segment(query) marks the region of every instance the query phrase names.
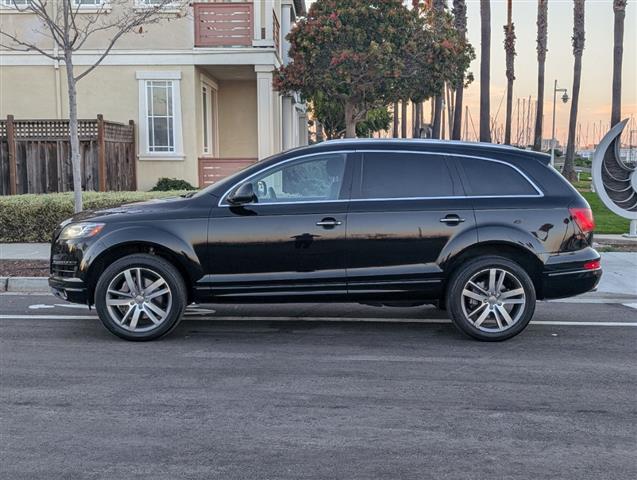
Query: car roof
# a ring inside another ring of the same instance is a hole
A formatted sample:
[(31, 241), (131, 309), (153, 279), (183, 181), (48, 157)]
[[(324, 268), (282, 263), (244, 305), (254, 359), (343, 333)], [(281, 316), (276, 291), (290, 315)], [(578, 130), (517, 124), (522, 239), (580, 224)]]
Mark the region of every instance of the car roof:
[(295, 149), (295, 154), (305, 150), (318, 151), (335, 151), (341, 149), (358, 149), (363, 150), (367, 149), (388, 150), (405, 150), (466, 155), (471, 156), (482, 156), (502, 160), (527, 160), (532, 159), (548, 165), (550, 161), (550, 156), (546, 154), (529, 150), (525, 150), (512, 146), (488, 143), (468, 142), (444, 140), (416, 139), (341, 139), (327, 141)]

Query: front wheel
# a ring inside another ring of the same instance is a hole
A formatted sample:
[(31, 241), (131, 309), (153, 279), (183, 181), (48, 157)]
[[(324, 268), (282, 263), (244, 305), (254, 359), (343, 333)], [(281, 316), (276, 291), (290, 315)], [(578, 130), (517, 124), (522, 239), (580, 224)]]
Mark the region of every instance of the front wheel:
[(186, 292), (183, 280), (177, 269), (169, 262), (161, 257), (145, 254), (135, 254), (124, 257), (110, 265), (100, 276), (95, 292), (95, 304), (98, 315), (105, 327), (114, 334), (127, 340), (144, 341), (156, 339), (171, 331), (178, 323), (186, 307)]
[(520, 333), (528, 324), (534, 313), (536, 301), (536, 295), (533, 283), (527, 272), (518, 264), (506, 258), (497, 256), (490, 256), (469, 261), (455, 272), (451, 279), (447, 294), (447, 308), (456, 327), (464, 333), (476, 339), (486, 341), (499, 341), (508, 339)]

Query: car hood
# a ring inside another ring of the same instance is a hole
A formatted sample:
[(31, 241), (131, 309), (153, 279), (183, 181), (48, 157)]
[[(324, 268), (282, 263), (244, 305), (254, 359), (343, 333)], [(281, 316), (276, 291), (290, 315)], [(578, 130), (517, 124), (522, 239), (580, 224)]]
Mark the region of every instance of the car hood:
[(160, 214), (164, 219), (166, 214), (180, 211), (188, 206), (191, 202), (191, 198), (177, 196), (131, 203), (109, 208), (89, 210), (83, 211), (64, 221), (61, 226), (82, 221), (101, 221), (106, 222), (130, 220), (133, 216), (151, 217), (155, 214)]

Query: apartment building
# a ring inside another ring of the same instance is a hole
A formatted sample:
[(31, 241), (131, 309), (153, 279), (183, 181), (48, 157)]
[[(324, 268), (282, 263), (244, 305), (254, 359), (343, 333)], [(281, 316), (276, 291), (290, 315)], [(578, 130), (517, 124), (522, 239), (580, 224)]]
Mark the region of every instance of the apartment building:
[[(143, 190), (151, 188), (160, 177), (182, 178), (199, 187), (214, 182), (240, 168), (279, 151), (307, 143), (307, 119), (305, 106), (298, 97), (281, 96), (272, 89), (272, 71), (287, 60), (288, 47), (285, 37), (298, 16), (305, 13), (304, 0), (236, 0), (232, 1), (197, 1), (182, 10), (175, 9), (168, 21), (144, 26), (141, 32), (129, 33), (122, 37), (100, 66), (77, 84), (79, 118), (95, 118), (98, 113), (111, 121), (126, 123), (132, 118), (136, 123), (137, 187)], [(64, 66), (36, 52), (20, 52), (0, 50), (0, 117), (12, 115), (17, 119), (68, 119), (68, 106)], [(12, 5), (14, 0), (0, 0), (0, 22), (2, 29), (32, 39), (41, 26), (33, 14), (18, 12)], [(109, 31), (92, 37), (74, 57), (75, 68), (80, 72), (98, 58), (107, 43)], [(74, 0), (85, 14), (117, 15), (118, 5), (109, 5), (108, 0)], [(130, 0), (131, 6), (141, 8), (154, 0)], [(50, 45), (42, 44), (43, 49), (54, 50), (53, 41)]]

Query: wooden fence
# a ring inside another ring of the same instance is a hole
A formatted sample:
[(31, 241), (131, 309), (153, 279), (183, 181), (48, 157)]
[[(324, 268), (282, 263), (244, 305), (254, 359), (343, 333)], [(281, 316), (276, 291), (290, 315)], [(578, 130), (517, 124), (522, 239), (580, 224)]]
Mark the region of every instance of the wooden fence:
[[(0, 195), (73, 191), (73, 187), (69, 137), (69, 120), (15, 120), (10, 114), (5, 121), (0, 121)], [(127, 124), (106, 121), (99, 114), (95, 120), (79, 120), (80, 153), (82, 172), (82, 189), (87, 190), (105, 191), (112, 190), (136, 190), (136, 169), (135, 128), (132, 120)]]

